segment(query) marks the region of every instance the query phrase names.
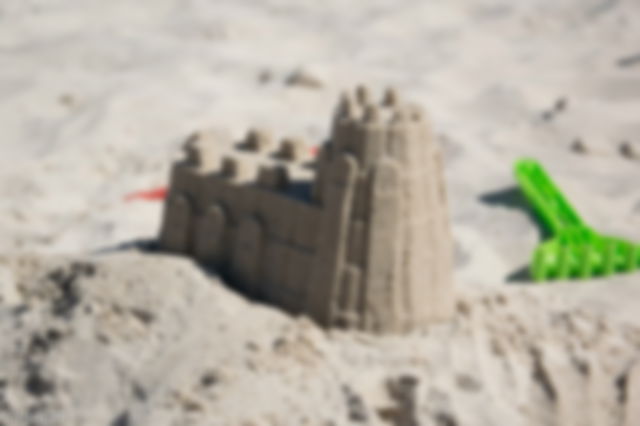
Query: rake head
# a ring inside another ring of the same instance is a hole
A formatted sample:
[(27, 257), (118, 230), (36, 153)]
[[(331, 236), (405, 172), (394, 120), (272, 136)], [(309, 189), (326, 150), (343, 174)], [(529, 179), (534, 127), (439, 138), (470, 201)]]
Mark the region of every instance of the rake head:
[(622, 239), (599, 234), (584, 223), (578, 213), (539, 163), (532, 159), (522, 159), (515, 164), (515, 174), (523, 192), (543, 223), (554, 236), (549, 240), (541, 244), (535, 249), (530, 267), (533, 278), (538, 281), (579, 278), (583, 279), (633, 271), (640, 266), (640, 246)]
[(608, 276), (617, 273), (631, 272), (640, 265), (640, 246), (619, 238), (601, 235), (584, 226), (565, 229), (553, 238), (541, 244), (535, 249), (530, 268), (533, 278), (537, 281), (543, 281), (555, 279), (585, 279)]

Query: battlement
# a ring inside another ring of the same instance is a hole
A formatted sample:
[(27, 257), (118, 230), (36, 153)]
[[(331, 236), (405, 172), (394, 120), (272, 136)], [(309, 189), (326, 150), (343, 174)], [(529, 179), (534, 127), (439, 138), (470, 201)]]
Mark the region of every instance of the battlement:
[(359, 87), (353, 94), (345, 93), (341, 98), (333, 116), (329, 141), (321, 147), (316, 158), (311, 158), (309, 145), (301, 138), (285, 137), (276, 145), (270, 132), (252, 128), (241, 142), (234, 143), (211, 132), (195, 133), (184, 144), (185, 158), (174, 165), (160, 238), (161, 246), (167, 250), (190, 255), (212, 267), (245, 292), (296, 313), (305, 313), (324, 326), (339, 326), (380, 332), (408, 330), (450, 316), (453, 305), (453, 288), (451, 280), (451, 242), (440, 154), (431, 137), (425, 114), (418, 106), (402, 103), (396, 91), (388, 90), (376, 104), (367, 88)]

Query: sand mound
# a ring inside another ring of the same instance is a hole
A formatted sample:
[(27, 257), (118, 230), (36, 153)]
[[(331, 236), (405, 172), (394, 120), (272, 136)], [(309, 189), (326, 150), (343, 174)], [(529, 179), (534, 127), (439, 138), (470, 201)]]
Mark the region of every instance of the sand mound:
[[(562, 289), (552, 293), (546, 288), (509, 288), (487, 292), (468, 289), (461, 296), (455, 320), (405, 337), (379, 337), (335, 331), (326, 333), (304, 318), (292, 318), (271, 307), (250, 303), (184, 259), (165, 256), (123, 253), (102, 258), (76, 260), (27, 256), (4, 258), (0, 263), (0, 424), (13, 425), (301, 425), (385, 424), (390, 425), (636, 425), (640, 420), (637, 404), (640, 398), (640, 320), (630, 321), (626, 315), (604, 317), (587, 290), (582, 300), (566, 300)], [(629, 297), (640, 297), (638, 286), (619, 284)]]

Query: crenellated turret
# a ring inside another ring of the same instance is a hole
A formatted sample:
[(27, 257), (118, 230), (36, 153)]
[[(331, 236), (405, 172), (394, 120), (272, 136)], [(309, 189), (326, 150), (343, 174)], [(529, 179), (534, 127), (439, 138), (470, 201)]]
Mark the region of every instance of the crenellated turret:
[(272, 136), (270, 132), (264, 129), (256, 129), (254, 128), (249, 131), (244, 141), (243, 142), (242, 147), (250, 151), (262, 153), (268, 152), (273, 146), (273, 140)]
[(301, 161), (307, 159), (309, 150), (307, 143), (301, 138), (286, 137), (281, 141), (279, 149), (276, 154), (277, 158), (290, 161)]
[[(331, 210), (331, 199), (326, 198), (331, 191), (332, 171), (343, 158), (352, 158), (356, 172), (354, 180), (339, 189), (344, 201), (351, 205), (343, 216), (333, 218), (320, 232), (324, 235), (341, 232), (343, 236), (335, 241), (348, 241), (344, 254), (336, 257), (336, 243), (327, 245), (333, 251), (325, 256), (334, 256), (333, 278), (324, 277), (314, 282), (314, 286), (329, 286), (322, 290), (334, 300), (323, 319), (333, 324), (382, 331), (403, 330), (450, 315), (453, 305), (453, 291), (451, 281), (451, 240), (446, 219), (447, 212), (445, 202), (437, 197), (444, 185), (442, 173), (437, 161), (439, 154), (434, 144), (423, 111), (415, 105), (402, 103), (394, 89), (387, 89), (379, 104), (374, 104), (369, 90), (360, 86), (354, 94), (343, 94), (334, 114), (332, 139), (325, 156), (319, 161), (316, 185), (324, 190), (315, 189), (324, 209)], [(326, 265), (318, 264), (318, 277)], [(352, 322), (358, 317), (357, 325)]]
[(258, 183), (259, 187), (270, 190), (279, 191), (283, 191), (287, 189), (289, 185), (289, 178), (288, 169), (283, 166), (262, 166), (258, 175)]

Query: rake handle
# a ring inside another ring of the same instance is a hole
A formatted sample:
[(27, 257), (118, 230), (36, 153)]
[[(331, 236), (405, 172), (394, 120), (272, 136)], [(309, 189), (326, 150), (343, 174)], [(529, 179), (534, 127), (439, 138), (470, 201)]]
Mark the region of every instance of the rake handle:
[(536, 160), (530, 159), (520, 159), (515, 166), (515, 175), (524, 194), (544, 223), (554, 235), (558, 235), (564, 230), (568, 228), (586, 226), (575, 210), (541, 165)]

